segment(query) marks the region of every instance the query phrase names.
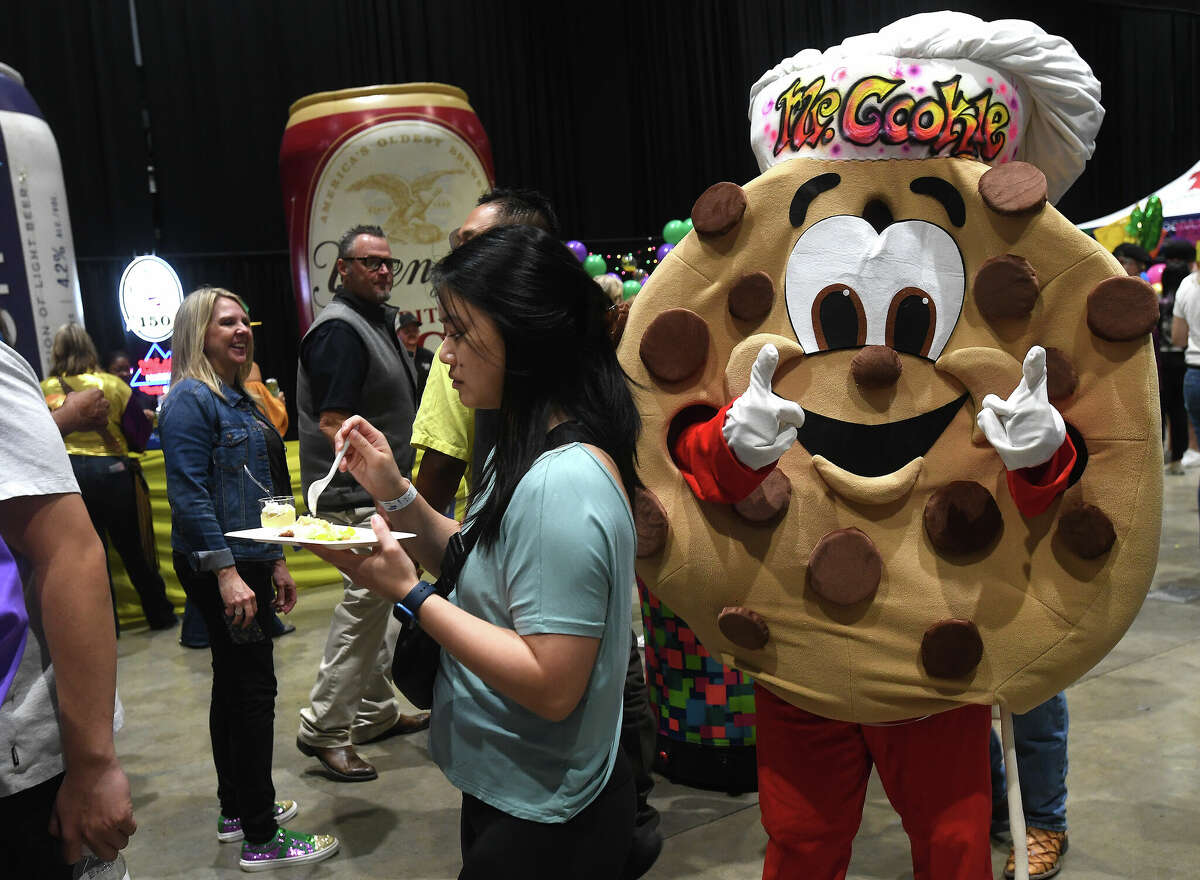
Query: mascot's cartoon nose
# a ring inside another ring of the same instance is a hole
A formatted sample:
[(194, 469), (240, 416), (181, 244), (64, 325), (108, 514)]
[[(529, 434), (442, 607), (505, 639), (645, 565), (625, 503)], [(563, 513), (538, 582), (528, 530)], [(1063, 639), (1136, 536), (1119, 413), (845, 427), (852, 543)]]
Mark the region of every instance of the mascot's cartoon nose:
[(896, 351), (888, 345), (873, 345), (862, 348), (851, 361), (851, 374), (857, 386), (862, 390), (891, 388), (898, 380), (902, 370), (902, 363)]

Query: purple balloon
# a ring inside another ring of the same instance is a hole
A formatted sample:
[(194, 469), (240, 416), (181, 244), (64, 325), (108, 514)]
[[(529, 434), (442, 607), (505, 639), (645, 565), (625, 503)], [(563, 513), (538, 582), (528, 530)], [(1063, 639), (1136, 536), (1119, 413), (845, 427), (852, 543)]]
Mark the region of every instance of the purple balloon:
[(566, 241), (566, 246), (576, 257), (582, 263), (588, 254), (588, 248), (581, 242), (577, 240)]
[(607, 277), (611, 278), (619, 283), (624, 282), (620, 275), (612, 272), (606, 273)]
[(656, 259), (660, 262), (666, 258), (667, 254), (676, 246), (668, 242), (661, 243), (656, 250)]

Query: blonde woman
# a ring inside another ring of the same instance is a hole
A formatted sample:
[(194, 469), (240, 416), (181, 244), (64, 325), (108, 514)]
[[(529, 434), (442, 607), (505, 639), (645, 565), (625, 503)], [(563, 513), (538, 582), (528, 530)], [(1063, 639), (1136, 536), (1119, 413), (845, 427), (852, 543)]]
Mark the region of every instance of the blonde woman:
[(269, 631), (272, 604), (286, 614), (296, 603), (296, 588), (279, 546), (227, 539), (223, 533), (258, 526), (261, 491), (253, 481), (272, 487), (271, 495), (292, 495), (282, 437), (245, 391), (244, 384), (253, 362), (253, 339), (246, 305), (237, 295), (220, 288), (201, 288), (185, 298), (175, 317), (172, 385), (161, 410), (160, 428), (172, 515), (172, 542), (175, 569), (191, 603), (199, 610), (208, 629), (214, 679), (209, 719), (221, 814), (216, 827), (220, 842), (242, 841), (240, 867), (249, 871), (320, 861), (336, 853), (339, 843), (333, 836), (298, 834), (277, 826), (297, 814), (295, 801), (275, 801), (271, 769), (276, 684)]
[(40, 383), (43, 394), (52, 411), (62, 406), (68, 393), (94, 388), (100, 390), (109, 404), (107, 422), (97, 430), (81, 430), (65, 435), (64, 442), (84, 501), (96, 531), (106, 547), (110, 540), (120, 557), (138, 594), (147, 621), (151, 629), (167, 629), (177, 624), (174, 610), (165, 593), (165, 584), (156, 567), (150, 564), (142, 547), (134, 473), (128, 457), (130, 449), (121, 427), (122, 417), (131, 395), (131, 389), (118, 378), (101, 370), (95, 344), (82, 326), (72, 323), (59, 328), (53, 341), (50, 377)]

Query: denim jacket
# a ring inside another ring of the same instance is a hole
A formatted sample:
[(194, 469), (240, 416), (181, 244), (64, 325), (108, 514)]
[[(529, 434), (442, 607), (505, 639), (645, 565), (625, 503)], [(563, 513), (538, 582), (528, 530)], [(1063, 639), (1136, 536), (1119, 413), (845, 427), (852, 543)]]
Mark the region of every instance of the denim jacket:
[(222, 383), (223, 400), (199, 380), (188, 378), (172, 386), (162, 406), (159, 424), (166, 469), (168, 498), (172, 513), (172, 549), (187, 556), (195, 571), (215, 571), (240, 561), (259, 562), (282, 558), (281, 546), (226, 538), (223, 533), (260, 526), (260, 498), (265, 494), (245, 473), (244, 465), (262, 485), (272, 486), (267, 446), (263, 431), (265, 417), (255, 415), (255, 405), (245, 394)]

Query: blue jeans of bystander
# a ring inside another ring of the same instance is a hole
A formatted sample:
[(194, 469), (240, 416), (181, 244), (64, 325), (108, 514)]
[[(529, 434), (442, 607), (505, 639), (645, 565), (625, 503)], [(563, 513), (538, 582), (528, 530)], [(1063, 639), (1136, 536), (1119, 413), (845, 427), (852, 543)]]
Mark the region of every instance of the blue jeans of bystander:
[[(1188, 366), (1183, 381), (1183, 390), (1185, 406), (1192, 425), (1198, 436), (1200, 436), (1200, 368)], [(1198, 502), (1200, 502), (1200, 487), (1198, 487)]]
[[(1065, 693), (1061, 692), (1028, 712), (1013, 716), (1017, 761), (1024, 813), (1027, 826), (1056, 831), (1067, 830), (1066, 813), (1068, 754), (1067, 744), (1069, 721)], [(1009, 830), (1009, 820), (1002, 753), (999, 739), (993, 730), (991, 742), (992, 786), (992, 835)]]

